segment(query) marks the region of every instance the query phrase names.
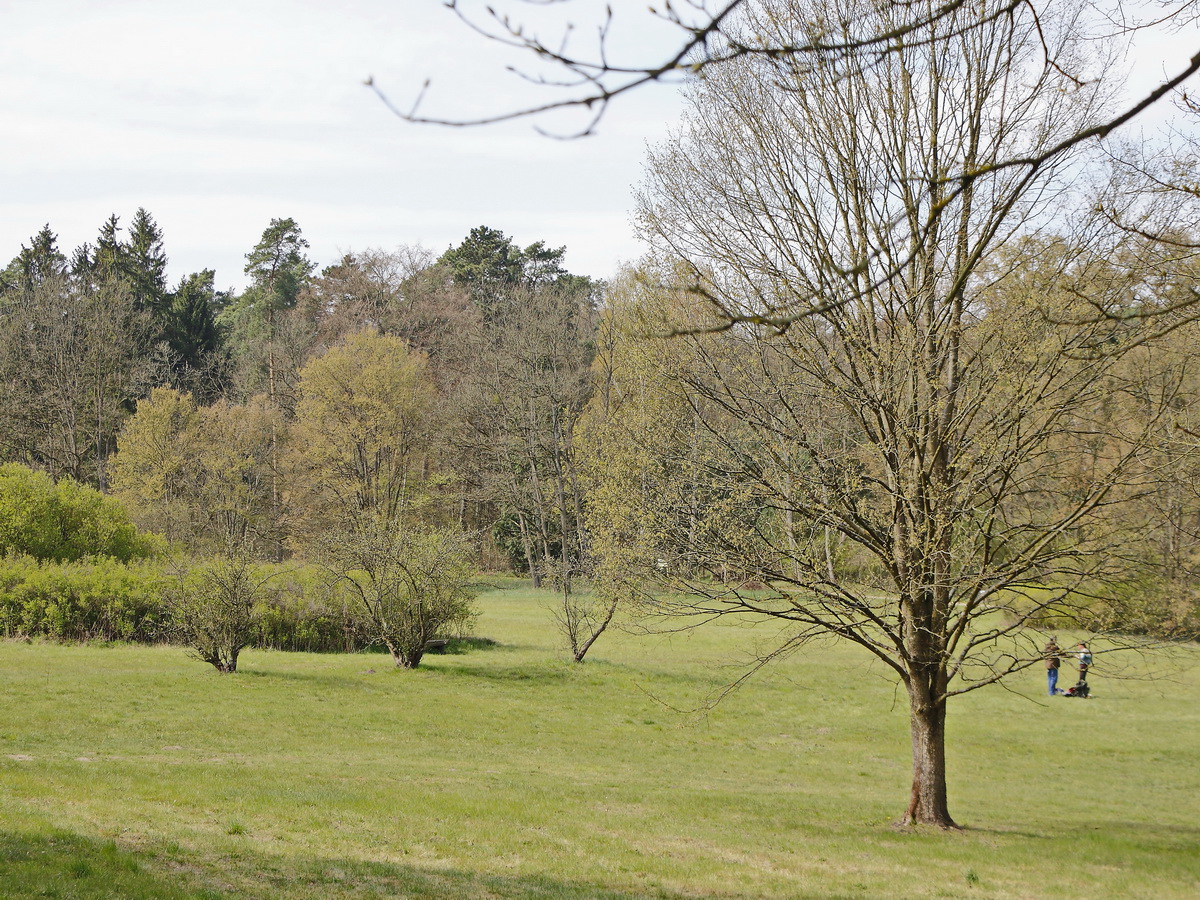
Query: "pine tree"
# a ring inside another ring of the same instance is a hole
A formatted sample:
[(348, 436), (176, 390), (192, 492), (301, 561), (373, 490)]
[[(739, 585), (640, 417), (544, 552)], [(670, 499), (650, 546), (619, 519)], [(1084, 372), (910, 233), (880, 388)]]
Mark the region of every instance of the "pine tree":
[(67, 258), (58, 250), (57, 237), (47, 222), (40, 231), (31, 238), (29, 246), (22, 245), (21, 250), (0, 275), (0, 292), (5, 293), (18, 290), (27, 292), (48, 279), (64, 275), (67, 270)]
[(310, 246), (293, 218), (277, 219), (272, 220), (253, 249), (246, 255), (247, 263), (244, 270), (253, 280), (253, 286), (260, 294), (259, 298), (269, 319), (271, 313), (294, 307), (301, 289), (316, 267), (304, 252)]
[(535, 242), (523, 250), (501, 231), (484, 225), (471, 230), (467, 238), (458, 246), (447, 250), (437, 262), (446, 267), (453, 282), (468, 289), (488, 321), (496, 321), (511, 312), (514, 291), (519, 288), (532, 288), (559, 283), (564, 279), (581, 280), (576, 276), (572, 276), (561, 266), (566, 247), (550, 248), (542, 241)]

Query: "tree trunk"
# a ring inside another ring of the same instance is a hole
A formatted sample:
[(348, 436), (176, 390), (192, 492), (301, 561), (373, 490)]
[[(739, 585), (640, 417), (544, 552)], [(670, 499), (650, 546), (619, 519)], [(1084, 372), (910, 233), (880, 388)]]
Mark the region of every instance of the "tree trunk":
[(583, 644), (573, 648), (574, 662), (582, 663), (589, 649), (606, 629), (612, 620), (619, 602), (617, 599), (613, 599), (609, 604), (603, 618), (594, 628), (591, 634)]
[(948, 812), (945, 747), (945, 700), (934, 700), (930, 691), (915, 683), (910, 686), (910, 719), (912, 747), (913, 776), (911, 798), (903, 820), (905, 824), (920, 824), (933, 825), (943, 828), (958, 828)]
[(387, 644), (388, 648), (393, 658), (396, 667), (404, 669), (414, 669), (418, 667), (422, 658), (424, 653), (424, 649), (406, 649), (394, 644)]
[(539, 589), (541, 585), (541, 575), (534, 555), (532, 543), (523, 513), (518, 513), (518, 523), (522, 540), (523, 548), (530, 575), (531, 585), (534, 589)]

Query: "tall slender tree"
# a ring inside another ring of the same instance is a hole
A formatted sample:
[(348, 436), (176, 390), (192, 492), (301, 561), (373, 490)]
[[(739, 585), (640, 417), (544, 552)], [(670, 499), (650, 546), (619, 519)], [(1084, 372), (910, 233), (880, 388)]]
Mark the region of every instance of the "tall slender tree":
[(279, 402), (281, 348), (278, 343), (285, 314), (296, 306), (301, 291), (316, 267), (304, 253), (309, 245), (294, 218), (272, 219), (253, 249), (247, 253), (245, 271), (252, 279), (251, 285), (222, 311), (219, 321), (228, 328), (236, 351), (242, 362), (246, 394), (264, 391), (273, 405)]
[(129, 279), (135, 305), (140, 310), (148, 310), (164, 332), (170, 303), (166, 272), (167, 261), (162, 231), (148, 212), (139, 206), (131, 222), (126, 248), (126, 272)]

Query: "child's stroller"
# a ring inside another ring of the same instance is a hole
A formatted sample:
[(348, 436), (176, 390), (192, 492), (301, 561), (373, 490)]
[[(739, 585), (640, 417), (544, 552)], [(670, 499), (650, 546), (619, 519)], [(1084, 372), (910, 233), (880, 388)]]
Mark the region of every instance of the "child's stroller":
[(1090, 693), (1090, 689), (1086, 681), (1082, 679), (1076, 684), (1066, 690), (1064, 696), (1087, 699)]

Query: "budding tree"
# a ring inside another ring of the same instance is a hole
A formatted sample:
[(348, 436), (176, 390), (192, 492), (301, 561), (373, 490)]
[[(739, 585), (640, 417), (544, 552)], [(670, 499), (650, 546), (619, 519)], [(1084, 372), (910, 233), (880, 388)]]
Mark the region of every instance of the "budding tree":
[(466, 632), (476, 618), (474, 576), (468, 537), (460, 532), (387, 519), (370, 515), (362, 515), (324, 538), (321, 558), (335, 590), (343, 590), (364, 634), (372, 642), (385, 646), (399, 668), (413, 669), (419, 665), (431, 639)]
[(198, 563), (179, 574), (179, 584), (166, 598), (173, 638), (187, 647), (194, 658), (210, 664), (223, 674), (235, 673), (241, 651), (252, 642), (259, 616), (256, 607), (272, 574), (264, 575), (258, 571), (245, 548), (229, 545), (223, 554), (208, 561)]
[[(641, 227), (672, 276), (682, 271), (696, 306), (660, 289), (642, 300), (658, 308), (659, 332), (675, 332), (689, 353), (671, 361), (695, 422), (694, 436), (664, 443), (677, 487), (654, 489), (659, 521), (639, 526), (660, 548), (647, 568), (667, 569), (683, 611), (706, 616), (748, 612), (790, 624), (780, 654), (822, 634), (848, 639), (886, 663), (906, 689), (910, 707), (913, 779), (905, 821), (950, 826), (944, 751), (947, 700), (1038, 664), (1038, 642), (1027, 627), (1044, 615), (1065, 613), (1102, 588), (1123, 537), (1111, 507), (1143, 494), (1150, 486), (1139, 458), (1172, 398), (1169, 383), (1117, 362), (1154, 338), (1157, 321), (1182, 314), (1136, 288), (1136, 274), (1104, 266), (1094, 232), (1066, 245), (1047, 236), (1055, 210), (1070, 203), (1071, 159), (1045, 152), (1103, 117), (1103, 66), (1083, 85), (1044, 61), (1049, 57), (1085, 65), (1067, 7), (1050, 16), (986, 2), (955, 6), (929, 21), (926, 40), (871, 57), (837, 56), (827, 64), (754, 56), (731, 60), (693, 87), (688, 115), (674, 140), (652, 153), (641, 198)], [(777, 44), (807, 40), (814, 29), (900, 29), (912, 15), (929, 19), (935, 5), (779, 2), (764, 3), (743, 27)]]

